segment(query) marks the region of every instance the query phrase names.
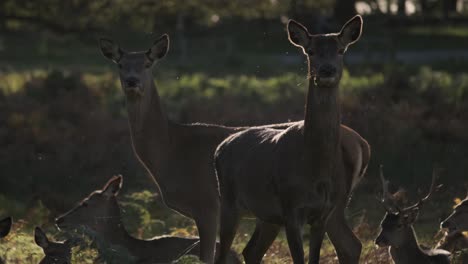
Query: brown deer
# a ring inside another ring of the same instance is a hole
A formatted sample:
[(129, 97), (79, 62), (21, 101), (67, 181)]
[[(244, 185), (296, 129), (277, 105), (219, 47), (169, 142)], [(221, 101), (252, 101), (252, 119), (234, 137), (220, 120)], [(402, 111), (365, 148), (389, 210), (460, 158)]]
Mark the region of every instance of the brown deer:
[[(111, 40), (104, 38), (100, 39), (100, 45), (103, 55), (118, 65), (121, 84), (126, 97), (130, 129), (134, 152), (141, 163), (152, 177), (158, 187), (162, 199), (168, 207), (195, 220), (200, 238), (200, 259), (205, 262), (213, 263), (219, 212), (219, 189), (213, 165), (213, 154), (219, 143), (229, 135), (245, 128), (235, 128), (216, 125), (196, 123), (192, 124), (180, 124), (169, 120), (162, 106), (152, 75), (152, 67), (165, 56), (169, 48), (169, 36), (165, 34), (157, 40), (149, 50), (141, 52), (125, 52)], [(292, 123), (271, 126), (286, 127)]]
[(434, 264), (450, 263), (450, 252), (440, 249), (432, 249), (426, 250), (421, 248), (419, 244), (414, 230), (413, 225), (416, 220), (421, 207), (440, 186), (436, 186), (436, 172), (433, 173), (432, 182), (429, 192), (426, 196), (413, 205), (405, 208), (401, 208), (396, 203), (392, 194), (390, 194), (388, 188), (389, 182), (385, 180), (381, 166), (380, 176), (383, 187), (383, 193), (381, 202), (385, 209), (386, 213), (381, 223), (381, 231), (375, 241), (376, 245), (380, 247), (385, 247), (389, 246), (389, 252), (395, 264), (429, 263)]
[[(336, 244), (343, 248), (349, 240), (348, 247), (360, 249), (360, 243), (348, 229), (342, 214), (351, 190), (362, 176), (366, 168), (370, 152), (368, 144), (359, 135), (349, 136), (340, 125), (340, 111), (338, 93), (338, 87), (343, 69), (343, 55), (348, 47), (359, 39), (362, 31), (362, 17), (356, 16), (346, 23), (339, 33), (320, 35), (311, 35), (304, 26), (292, 20), (288, 24), (288, 32), (291, 43), (301, 48), (308, 59), (310, 80), (306, 103), (305, 120), (292, 125), (285, 129), (264, 128), (251, 128), (228, 137), (217, 149), (215, 155), (216, 170), (220, 184), (221, 200), (220, 237), (221, 241), (219, 262), (222, 263), (230, 248), (240, 219), (244, 213), (252, 213), (262, 226), (249, 244), (253, 249), (244, 250), (244, 256), (251, 252), (258, 259), (250, 260), (246, 257), (246, 262), (259, 263), (259, 251), (267, 249), (272, 240), (276, 237), (278, 226), (284, 225), (290, 250), (294, 263), (304, 263), (304, 253), (302, 239), (302, 228), (305, 223), (310, 223), (309, 263), (318, 263), (321, 245), (329, 217), (335, 208), (336, 215), (330, 219), (336, 230), (330, 226), (327, 230)], [(342, 241), (338, 241), (342, 235), (349, 235)], [(357, 263), (357, 259), (350, 259), (350, 263)], [(261, 240), (260, 247), (254, 244)]]
[(445, 228), (448, 229), (449, 233), (455, 233), (464, 231), (468, 231), (468, 193), (466, 197), (460, 204), (459, 204), (455, 207), (453, 213), (446, 219), (441, 223), (441, 228)]
[(43, 249), (45, 255), (43, 259), (38, 264), (71, 264), (71, 256), (73, 244), (72, 239), (67, 240), (63, 242), (56, 242), (50, 241), (46, 235), (40, 227), (36, 227), (34, 231), (34, 235), (35, 243)]
[[(117, 200), (117, 196), (121, 189), (123, 180), (122, 176), (113, 176), (101, 190), (97, 190), (93, 192), (85, 198), (75, 207), (63, 215), (57, 218), (56, 222), (59, 228), (67, 229), (82, 226), (89, 228), (103, 238), (113, 245), (122, 247), (126, 249), (137, 259), (137, 263), (168, 263), (176, 260), (184, 254), (199, 255), (200, 247), (199, 242), (199, 238), (186, 238), (171, 236), (165, 236), (159, 237), (149, 240), (142, 240), (132, 237), (126, 230), (122, 221), (121, 211)], [(235, 253), (230, 254), (230, 263), (240, 263), (240, 261)]]
[(454, 209), (451, 215), (441, 223), (441, 228), (448, 230), (443, 240), (439, 244), (439, 248), (448, 250), (454, 252), (465, 250), (465, 252), (461, 254), (462, 263), (468, 263), (468, 253), (465, 249), (468, 249), (468, 237), (465, 235), (468, 230), (468, 192), (466, 198), (459, 203)]

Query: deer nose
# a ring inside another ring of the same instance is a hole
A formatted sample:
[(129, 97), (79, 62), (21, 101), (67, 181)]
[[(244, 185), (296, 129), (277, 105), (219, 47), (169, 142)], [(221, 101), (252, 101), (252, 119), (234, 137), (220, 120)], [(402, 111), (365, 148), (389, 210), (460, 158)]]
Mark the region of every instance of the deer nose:
[(136, 87), (139, 82), (137, 78), (127, 78), (125, 81), (126, 86), (129, 87)]
[(324, 64), (326, 65), (323, 65), (319, 68), (318, 73), (319, 77), (323, 78), (327, 78), (334, 77), (337, 72), (337, 68), (329, 64)]

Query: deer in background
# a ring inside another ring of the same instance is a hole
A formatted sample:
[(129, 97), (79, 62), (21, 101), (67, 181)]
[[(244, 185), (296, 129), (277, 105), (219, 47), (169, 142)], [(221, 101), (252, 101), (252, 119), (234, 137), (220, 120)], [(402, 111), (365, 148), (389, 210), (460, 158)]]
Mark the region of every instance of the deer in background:
[[(343, 263), (358, 263), (361, 245), (344, 221), (344, 212), (350, 192), (364, 174), (370, 155), (370, 148), (366, 141), (353, 131), (341, 125), (338, 92), (338, 86), (343, 70), (343, 55), (348, 47), (360, 38), (362, 30), (362, 17), (356, 16), (345, 24), (339, 34), (311, 35), (304, 26), (292, 20), (288, 24), (288, 32), (291, 43), (301, 48), (308, 60), (309, 68), (309, 88), (306, 103), (305, 120), (283, 129), (267, 127), (251, 128), (228, 137), (215, 151), (215, 165), (220, 185), (221, 199), (220, 237), (221, 241), (219, 262), (223, 263), (231, 246), (241, 217), (248, 212), (253, 214), (257, 219), (257, 227), (244, 252), (246, 263), (258, 263), (278, 233), (280, 226), (285, 225), (288, 243), (294, 263), (304, 263), (304, 253), (302, 239), (302, 226), (307, 223), (311, 224), (310, 235), (309, 263), (319, 263), (320, 249), (325, 230), (327, 231)], [(329, 225), (325, 225), (330, 218)]]
[(467, 195), (465, 199), (461, 201), (461, 203), (457, 205), (451, 215), (441, 223), (441, 228), (445, 228), (448, 229), (449, 233), (454, 233), (459, 232), (468, 231), (468, 192)]
[(56, 242), (50, 241), (46, 235), (40, 227), (36, 227), (34, 231), (34, 235), (35, 243), (43, 249), (45, 255), (43, 259), (38, 264), (71, 264), (71, 254), (74, 243), (72, 239), (69, 239), (63, 242)]
[[(448, 250), (454, 252), (468, 249), (468, 237), (465, 235), (468, 230), (468, 192), (465, 199), (460, 202), (454, 209), (451, 215), (441, 223), (441, 229), (446, 229), (447, 231), (444, 238), (440, 243), (440, 248)], [(464, 252), (466, 253), (462, 253), (462, 263), (468, 263), (468, 252)]]
[[(142, 240), (132, 237), (126, 230), (122, 221), (121, 211), (117, 200), (117, 196), (122, 187), (123, 180), (122, 176), (113, 176), (105, 185), (101, 190), (97, 190), (93, 192), (85, 198), (73, 209), (56, 219), (57, 227), (66, 229), (81, 226), (89, 228), (113, 245), (120, 246), (126, 249), (137, 259), (137, 263), (168, 263), (178, 259), (185, 254), (198, 255), (200, 250), (199, 238), (186, 238), (171, 236), (165, 236), (159, 237), (149, 240)], [(230, 258), (230, 263), (240, 263), (240, 261), (235, 253), (231, 253)]]
[(441, 264), (450, 263), (450, 252), (439, 249), (425, 250), (420, 247), (414, 230), (413, 225), (416, 220), (421, 207), (440, 186), (436, 186), (436, 172), (433, 173), (431, 186), (428, 194), (413, 205), (405, 208), (401, 208), (396, 203), (393, 196), (389, 191), (389, 181), (384, 179), (382, 165), (380, 171), (380, 176), (383, 188), (383, 192), (381, 202), (385, 209), (386, 213), (381, 223), (381, 231), (375, 241), (376, 245), (380, 247), (385, 247), (389, 246), (389, 252), (395, 264), (409, 264), (420, 263)]
[[(163, 201), (168, 207), (194, 220), (196, 224), (200, 238), (200, 260), (209, 263), (213, 263), (214, 259), (219, 209), (219, 189), (213, 165), (213, 154), (219, 143), (231, 134), (246, 128), (235, 128), (216, 125), (196, 123), (192, 124), (180, 124), (169, 120), (164, 109), (161, 104), (157, 89), (153, 80), (152, 71), (154, 65), (165, 56), (169, 48), (169, 36), (165, 34), (157, 40), (149, 50), (140, 52), (125, 52), (110, 39), (100, 38), (100, 47), (104, 56), (118, 65), (121, 85), (126, 98), (130, 130), (134, 152), (141, 163), (152, 177), (157, 186)], [(287, 127), (292, 123), (286, 123), (272, 126)]]
[[(0, 239), (7, 236), (9, 233), (11, 229), (12, 223), (12, 219), (11, 217), (7, 217), (1, 220), (0, 221)], [(0, 258), (0, 264), (3, 264), (4, 262), (2, 258)]]

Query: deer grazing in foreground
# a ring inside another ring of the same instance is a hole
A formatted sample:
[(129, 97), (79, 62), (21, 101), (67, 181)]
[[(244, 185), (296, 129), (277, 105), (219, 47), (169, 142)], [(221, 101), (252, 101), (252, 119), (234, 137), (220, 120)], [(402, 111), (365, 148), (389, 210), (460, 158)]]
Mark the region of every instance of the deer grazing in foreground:
[[(343, 55), (348, 47), (359, 39), (362, 31), (362, 17), (356, 16), (346, 23), (338, 34), (311, 35), (304, 26), (292, 20), (288, 24), (289, 39), (292, 44), (300, 48), (307, 57), (309, 65), (309, 88), (306, 102), (305, 121), (299, 122), (284, 129), (278, 129), (266, 127), (248, 129), (228, 137), (217, 149), (215, 155), (216, 170), (220, 184), (221, 200), (220, 237), (221, 241), (219, 262), (223, 263), (233, 241), (239, 221), (243, 214), (249, 212), (256, 216), (259, 226), (244, 252), (246, 263), (258, 263), (279, 231), (279, 226), (285, 225), (288, 243), (294, 263), (304, 263), (304, 253), (302, 239), (302, 226), (307, 223), (311, 224), (309, 263), (318, 263), (320, 255), (320, 247), (326, 230), (335, 246), (341, 261), (345, 263), (358, 263), (361, 245), (344, 221), (344, 212), (350, 192), (364, 174), (370, 155), (370, 145), (355, 132), (340, 125), (340, 111), (338, 95), (338, 87), (343, 69)], [(329, 218), (329, 225), (325, 226)]]
[(35, 243), (43, 249), (45, 256), (38, 264), (71, 264), (71, 255), (73, 244), (72, 239), (67, 240), (63, 242), (56, 242), (50, 241), (46, 235), (40, 227), (36, 227), (34, 231), (34, 235)]
[[(171, 236), (165, 236), (159, 237), (149, 240), (142, 240), (132, 237), (125, 228), (122, 221), (121, 211), (116, 197), (121, 189), (123, 180), (121, 176), (113, 176), (101, 190), (97, 190), (93, 192), (85, 198), (73, 209), (56, 219), (57, 227), (66, 229), (81, 226), (89, 228), (113, 245), (122, 247), (126, 249), (137, 259), (136, 263), (168, 263), (178, 259), (185, 254), (198, 255), (200, 250), (199, 238), (186, 238)], [(240, 261), (235, 253), (230, 254), (230, 263), (240, 263)]]
[[(218, 222), (219, 206), (219, 189), (213, 165), (213, 154), (218, 144), (229, 135), (245, 128), (236, 128), (207, 124), (196, 123), (192, 124), (180, 124), (169, 120), (161, 104), (157, 89), (153, 80), (152, 71), (153, 66), (167, 54), (169, 47), (169, 37), (165, 34), (157, 40), (149, 50), (141, 52), (125, 52), (111, 40), (104, 38), (100, 39), (100, 47), (104, 56), (118, 65), (121, 84), (126, 97), (130, 130), (134, 152), (141, 163), (152, 177), (156, 184), (163, 201), (168, 207), (188, 217), (194, 219), (200, 236), (200, 259), (205, 262), (214, 263), (215, 246)], [(287, 127), (292, 123), (286, 123), (272, 126)]]
[(392, 194), (390, 194), (388, 188), (389, 182), (385, 180), (381, 166), (380, 175), (383, 187), (383, 193), (381, 202), (387, 212), (381, 223), (381, 232), (374, 242), (380, 247), (385, 247), (389, 246), (389, 252), (395, 264), (407, 264), (422, 263), (435, 264), (450, 263), (450, 252), (440, 249), (425, 250), (420, 247), (414, 230), (413, 225), (416, 220), (421, 207), (440, 186), (436, 186), (436, 172), (433, 173), (432, 182), (429, 192), (426, 196), (413, 205), (402, 209), (396, 203)]

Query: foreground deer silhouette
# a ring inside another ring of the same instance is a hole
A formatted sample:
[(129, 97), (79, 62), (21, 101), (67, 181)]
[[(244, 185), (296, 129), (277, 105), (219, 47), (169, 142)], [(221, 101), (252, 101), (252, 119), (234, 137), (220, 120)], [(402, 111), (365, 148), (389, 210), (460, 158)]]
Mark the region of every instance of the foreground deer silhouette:
[(393, 195), (389, 193), (388, 186), (389, 182), (384, 179), (381, 166), (380, 176), (383, 187), (383, 193), (381, 202), (386, 210), (386, 214), (381, 223), (382, 230), (374, 242), (379, 246), (384, 247), (389, 246), (389, 252), (395, 264), (404, 264), (425, 263), (429, 264), (450, 263), (449, 257), (450, 253), (447, 251), (439, 249), (423, 250), (419, 245), (415, 232), (412, 225), (416, 221), (421, 205), (429, 199), (434, 191), (439, 188), (436, 184), (436, 174), (433, 173), (431, 188), (426, 196), (413, 205), (402, 209), (397, 205), (393, 198)]
[(73, 244), (72, 240), (70, 239), (63, 242), (54, 242), (49, 240), (46, 235), (40, 227), (36, 227), (34, 233), (34, 237), (36, 244), (42, 248), (44, 252), (45, 256), (38, 264), (71, 264), (71, 255)]
[[(286, 129), (260, 128), (253, 128), (234, 134), (221, 143), (215, 154), (216, 169), (220, 184), (221, 196), (220, 257), (219, 262), (223, 262), (232, 243), (240, 218), (245, 210), (257, 216), (259, 228), (244, 252), (248, 263), (258, 263), (261, 258), (259, 252), (264, 253), (276, 236), (279, 225), (285, 225), (288, 243), (294, 263), (304, 263), (304, 255), (302, 237), (302, 226), (306, 223), (311, 224), (310, 263), (318, 263), (321, 244), (324, 236), (326, 221), (336, 206), (336, 215), (332, 217), (331, 225), (327, 230), (334, 243), (344, 252), (360, 251), (360, 244), (345, 223), (343, 213), (350, 191), (359, 180), (366, 168), (370, 152), (368, 144), (356, 133), (340, 125), (340, 114), (338, 98), (338, 87), (343, 68), (342, 56), (348, 47), (359, 39), (362, 29), (362, 17), (356, 16), (345, 24), (339, 34), (310, 35), (305, 27), (292, 20), (288, 23), (289, 40), (295, 45), (301, 48), (308, 59), (310, 79), (306, 105), (305, 121), (296, 123)], [(358, 263), (359, 253), (351, 258), (346, 263)], [(339, 241), (344, 234), (344, 241)]]
[[(123, 180), (121, 176), (113, 176), (101, 190), (96, 190), (80, 202), (77, 206), (58, 218), (56, 222), (59, 227), (64, 229), (80, 226), (84, 226), (91, 229), (111, 244), (126, 248), (133, 256), (137, 258), (137, 263), (167, 263), (176, 260), (184, 254), (199, 255), (200, 248), (198, 238), (186, 238), (171, 236), (158, 237), (150, 240), (143, 240), (137, 239), (128, 234), (122, 222), (121, 211), (116, 197), (121, 189)], [(230, 263), (241, 263), (235, 253), (231, 252), (230, 259)]]
[[(200, 259), (205, 262), (212, 263), (214, 255), (219, 209), (219, 194), (218, 185), (213, 166), (213, 154), (218, 144), (229, 135), (245, 128), (233, 128), (215, 125), (197, 123), (193, 124), (179, 124), (169, 120), (161, 104), (157, 90), (152, 78), (152, 66), (167, 54), (169, 47), (169, 35), (162, 35), (148, 51), (138, 52), (125, 52), (119, 46), (109, 39), (100, 38), (100, 45), (103, 55), (118, 65), (120, 76), (121, 85), (126, 96), (128, 116), (133, 147), (137, 157), (147, 170), (157, 185), (161, 196), (165, 204), (170, 208), (195, 220), (200, 238)], [(272, 126), (287, 127), (292, 123), (286, 123)]]
[[(0, 239), (7, 236), (9, 233), (11, 229), (12, 223), (12, 219), (11, 217), (7, 217), (1, 220), (0, 221)], [(3, 264), (4, 262), (2, 258), (0, 258), (0, 264)]]

